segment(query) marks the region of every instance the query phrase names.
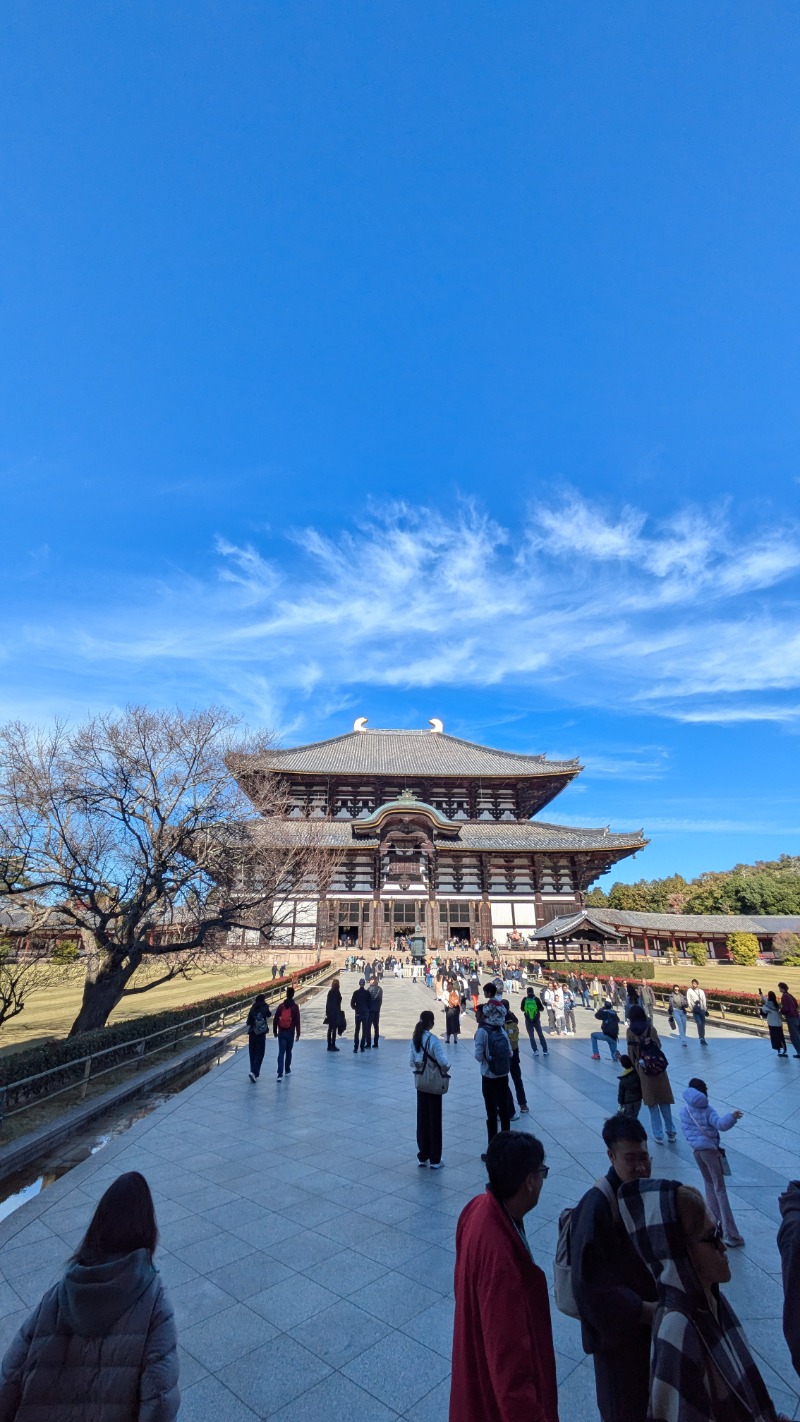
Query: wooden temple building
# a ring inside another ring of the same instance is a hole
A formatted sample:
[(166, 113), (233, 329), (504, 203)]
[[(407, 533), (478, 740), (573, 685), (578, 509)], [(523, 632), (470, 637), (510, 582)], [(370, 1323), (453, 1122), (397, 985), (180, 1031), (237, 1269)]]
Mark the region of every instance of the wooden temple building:
[(328, 740), (238, 760), (234, 773), (257, 809), (259, 778), (277, 772), (286, 786), (288, 813), (268, 825), (270, 842), (290, 845), (311, 835), (332, 857), (333, 877), (324, 895), (297, 894), (278, 933), (286, 946), (357, 944), (363, 949), (390, 950), (398, 937), (421, 931), (432, 948), (450, 940), (518, 945), (538, 927), (582, 908), (584, 892), (601, 873), (646, 845), (641, 831), (615, 834), (604, 828), (563, 827), (538, 816), (581, 771), (578, 760), (561, 761), (498, 750), (445, 734), (440, 721), (432, 720), (430, 730), (372, 730), (361, 717), (350, 732)]

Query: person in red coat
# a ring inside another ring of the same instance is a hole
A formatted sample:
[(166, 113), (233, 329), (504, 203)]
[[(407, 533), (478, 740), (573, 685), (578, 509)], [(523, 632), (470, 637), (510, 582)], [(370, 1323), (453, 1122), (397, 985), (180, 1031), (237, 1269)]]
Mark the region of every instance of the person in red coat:
[(485, 1193), (469, 1202), (459, 1217), (456, 1236), (455, 1311), (449, 1420), (457, 1422), (558, 1422), (557, 1384), (547, 1281), (542, 1269), (534, 1263), (525, 1234), (524, 1216), (536, 1206), (547, 1172), (542, 1143), (530, 1133), (502, 1131), (488, 1145), (486, 1162), (489, 1184)]

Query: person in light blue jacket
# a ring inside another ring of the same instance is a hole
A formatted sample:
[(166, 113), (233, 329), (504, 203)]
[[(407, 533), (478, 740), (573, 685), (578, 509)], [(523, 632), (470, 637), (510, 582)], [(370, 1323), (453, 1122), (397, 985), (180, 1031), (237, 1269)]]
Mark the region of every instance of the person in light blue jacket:
[(704, 1182), (706, 1200), (709, 1211), (722, 1227), (726, 1247), (738, 1247), (745, 1243), (736, 1225), (728, 1197), (723, 1170), (726, 1159), (720, 1145), (720, 1132), (730, 1130), (744, 1114), (738, 1110), (721, 1115), (709, 1104), (707, 1084), (699, 1078), (692, 1078), (683, 1094), (684, 1105), (681, 1109), (680, 1118), (684, 1137), (692, 1149)]

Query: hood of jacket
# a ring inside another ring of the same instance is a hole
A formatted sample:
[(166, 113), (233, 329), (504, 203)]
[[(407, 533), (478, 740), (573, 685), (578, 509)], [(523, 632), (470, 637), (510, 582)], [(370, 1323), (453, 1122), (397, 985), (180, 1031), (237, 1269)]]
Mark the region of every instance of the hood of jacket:
[(68, 1267), (59, 1285), (58, 1298), (60, 1309), (74, 1332), (80, 1336), (95, 1336), (108, 1332), (148, 1289), (157, 1275), (147, 1249), (141, 1249), (96, 1265), (84, 1265), (74, 1262)]
[(779, 1206), (783, 1221), (792, 1216), (800, 1216), (800, 1181), (791, 1181), (788, 1185), (786, 1191), (779, 1196)]
[(489, 1000), (483, 1006), (480, 1017), (480, 1025), (488, 1027), (503, 1027), (506, 1019), (506, 1010), (501, 1003), (494, 1000)]
[(683, 1099), (691, 1110), (701, 1115), (707, 1111), (709, 1103), (707, 1095), (697, 1089), (689, 1086), (683, 1093)]
[(677, 1213), (677, 1191), (681, 1182), (673, 1180), (647, 1179), (624, 1183), (618, 1193), (620, 1215), (635, 1248), (655, 1278), (660, 1300), (664, 1301), (665, 1293), (670, 1290), (683, 1295), (687, 1304), (701, 1304), (706, 1296), (688, 1255), (683, 1231)]

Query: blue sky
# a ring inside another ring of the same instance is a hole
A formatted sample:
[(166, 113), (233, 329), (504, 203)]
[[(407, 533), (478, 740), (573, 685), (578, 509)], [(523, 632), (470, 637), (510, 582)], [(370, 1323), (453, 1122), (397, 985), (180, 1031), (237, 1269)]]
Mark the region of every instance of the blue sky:
[(646, 829), (653, 843), (620, 877), (711, 868), (800, 849), (800, 519), (799, 304), (800, 15), (787, 3), (449, 3), (84, 3), (10, 0), (0, 55), (0, 473), (5, 530), (0, 715), (38, 721), (124, 705), (222, 702), (291, 743), (341, 732), (362, 714), (374, 725), (422, 725), (440, 715), (448, 731), (509, 748), (581, 757), (587, 769), (550, 817)]

